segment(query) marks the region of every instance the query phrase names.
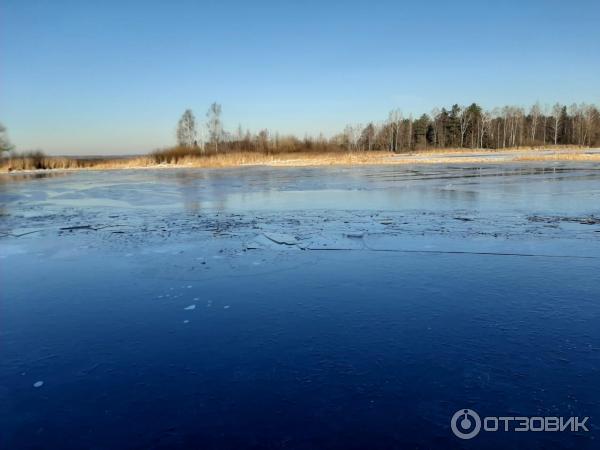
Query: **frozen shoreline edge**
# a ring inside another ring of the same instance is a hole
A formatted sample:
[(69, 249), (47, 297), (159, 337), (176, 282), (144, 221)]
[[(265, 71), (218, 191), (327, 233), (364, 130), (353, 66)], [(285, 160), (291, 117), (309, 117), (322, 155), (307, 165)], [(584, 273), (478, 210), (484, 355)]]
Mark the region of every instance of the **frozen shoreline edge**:
[[(360, 160), (364, 155), (360, 153), (340, 155), (340, 161), (328, 159), (322, 155), (317, 155), (313, 158), (301, 158), (297, 159), (281, 157), (269, 161), (242, 163), (226, 163), (217, 165), (203, 164), (201, 158), (198, 162), (154, 164), (150, 165), (136, 164), (111, 167), (95, 167), (13, 170), (9, 171), (3, 170), (0, 174), (16, 174), (94, 171), (141, 170), (176, 169), (229, 169), (245, 167), (293, 168), (310, 167), (351, 167), (400, 165), (398, 166), (421, 165), (478, 164), (519, 164), (572, 162), (573, 163), (600, 163), (600, 149), (575, 149), (504, 150), (491, 152), (479, 150), (454, 152), (418, 152), (406, 154), (383, 154), (372, 160)], [(356, 160), (347, 160), (355, 156)]]

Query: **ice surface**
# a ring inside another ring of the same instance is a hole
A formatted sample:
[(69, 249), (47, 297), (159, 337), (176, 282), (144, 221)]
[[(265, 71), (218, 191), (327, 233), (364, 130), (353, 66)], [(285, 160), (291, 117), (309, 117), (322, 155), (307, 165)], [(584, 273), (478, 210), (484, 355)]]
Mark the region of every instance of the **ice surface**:
[[(134, 439), (139, 448), (190, 446), (201, 448), (237, 448), (251, 442), (255, 447), (334, 448), (345, 435), (356, 448), (427, 448), (456, 446), (447, 421), (457, 409), (470, 406), (486, 415), (600, 416), (600, 303), (600, 222), (600, 166), (571, 164), (456, 166), (342, 168), (126, 171), (69, 173), (17, 181), (8, 175), (0, 185), (0, 339), (0, 398), (0, 448), (63, 448), (65, 430), (84, 430), (74, 434), (72, 448), (118, 448)], [(538, 433), (525, 443), (504, 433), (485, 447), (594, 448), (588, 437)], [(52, 389), (32, 397), (31, 382), (23, 373), (53, 374)], [(136, 421), (122, 421), (135, 410)]]
[(0, 258), (5, 258), (12, 255), (16, 255), (26, 253), (26, 247), (17, 245), (5, 242), (2, 242), (0, 246)]
[(332, 235), (322, 234), (312, 237), (302, 244), (303, 247), (309, 250), (360, 250), (365, 248), (362, 239), (363, 235), (359, 233), (350, 233), (350, 236), (347, 234)]
[(268, 239), (278, 244), (292, 245), (296, 245), (298, 242), (295, 237), (288, 234), (278, 233), (272, 233), (268, 232), (270, 233), (264, 233), (264, 236)]

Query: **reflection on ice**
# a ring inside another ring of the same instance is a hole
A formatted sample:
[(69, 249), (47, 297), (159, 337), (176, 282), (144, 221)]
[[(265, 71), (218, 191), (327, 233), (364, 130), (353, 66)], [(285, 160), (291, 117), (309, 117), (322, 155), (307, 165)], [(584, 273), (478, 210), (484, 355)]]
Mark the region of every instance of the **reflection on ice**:
[[(581, 203), (573, 204), (571, 195), (589, 187), (589, 182), (597, 178), (599, 166), (590, 164), (580, 166), (553, 163), (540, 167), (524, 164), (515, 166), (503, 165), (474, 167), (455, 165), (440, 168), (428, 166), (416, 169), (402, 166), (343, 168), (250, 168), (219, 170), (145, 170), (68, 173), (56, 178), (45, 178), (17, 184), (13, 176), (0, 176), (0, 199), (11, 204), (23, 201), (38, 203), (46, 208), (59, 207), (64, 208), (94, 206), (101, 208), (182, 209), (196, 215), (206, 211), (306, 210), (321, 209), (344, 210), (403, 210), (419, 208), (424, 204), (435, 210), (461, 209), (496, 210), (528, 209), (533, 208), (537, 211), (567, 212), (586, 206)], [(598, 187), (589, 194), (599, 195)]]

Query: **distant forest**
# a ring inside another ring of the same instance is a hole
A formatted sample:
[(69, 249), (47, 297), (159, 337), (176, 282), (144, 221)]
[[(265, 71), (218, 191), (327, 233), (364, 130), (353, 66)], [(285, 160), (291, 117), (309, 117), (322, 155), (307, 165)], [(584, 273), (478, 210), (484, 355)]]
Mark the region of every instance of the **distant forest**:
[[(232, 132), (224, 129), (222, 119), (222, 106), (213, 102), (206, 114), (206, 122), (202, 123), (198, 121), (191, 110), (186, 110), (178, 122), (176, 134), (177, 147), (151, 153), (158, 158), (161, 153), (178, 157), (188, 155), (207, 155), (232, 152), (257, 152), (269, 154), (292, 152), (376, 151), (409, 152), (417, 150), (450, 149), (499, 149), (523, 147), (564, 146), (595, 147), (600, 145), (600, 113), (596, 105), (584, 104), (541, 106), (537, 103), (527, 110), (521, 107), (507, 106), (489, 111), (474, 103), (468, 106), (453, 105), (449, 108), (436, 108), (429, 114), (424, 114), (419, 117), (404, 116), (399, 109), (389, 112), (387, 120), (346, 126), (342, 132), (329, 138), (322, 135), (315, 137), (299, 137), (270, 132), (266, 129), (254, 133), (239, 126)], [(0, 156), (9, 154), (15, 147), (9, 141), (6, 128), (0, 124)], [(38, 151), (34, 153), (38, 159), (45, 155)]]
[(419, 117), (404, 116), (400, 110), (391, 110), (386, 121), (349, 125), (340, 133), (330, 138), (322, 136), (301, 138), (269, 132), (266, 128), (254, 134), (239, 126), (235, 132), (225, 131), (222, 124), (222, 109), (220, 104), (213, 102), (206, 115), (206, 124), (199, 125), (192, 111), (186, 110), (178, 123), (177, 132), (177, 146), (184, 148), (196, 148), (201, 153), (216, 153), (234, 151), (253, 151), (266, 153), (319, 151), (376, 151), (409, 152), (415, 150), (454, 148), (465, 148), (498, 149), (531, 146), (563, 145), (589, 147), (600, 145), (600, 112), (595, 105), (583, 104), (544, 106), (537, 103), (528, 109), (512, 106), (507, 106), (489, 111), (474, 103), (468, 106), (453, 105), (449, 108), (436, 108), (429, 114), (424, 114)]

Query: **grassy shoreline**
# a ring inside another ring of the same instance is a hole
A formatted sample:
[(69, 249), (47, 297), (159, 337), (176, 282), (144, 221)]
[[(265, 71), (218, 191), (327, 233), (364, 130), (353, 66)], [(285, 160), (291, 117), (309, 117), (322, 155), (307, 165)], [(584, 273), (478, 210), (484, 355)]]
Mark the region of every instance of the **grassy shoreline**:
[(291, 167), (331, 166), (376, 165), (441, 164), (454, 163), (501, 163), (571, 161), (600, 162), (600, 153), (590, 152), (594, 149), (569, 147), (551, 148), (536, 148), (526, 147), (496, 150), (482, 149), (436, 149), (417, 151), (409, 153), (394, 153), (378, 151), (368, 152), (289, 153), (269, 154), (253, 152), (236, 152), (206, 155), (195, 155), (185, 154), (158, 158), (156, 154), (127, 158), (108, 158), (84, 159), (38, 155), (7, 158), (0, 160), (0, 173), (70, 170), (109, 170), (132, 169), (187, 168), (230, 168), (248, 166)]

